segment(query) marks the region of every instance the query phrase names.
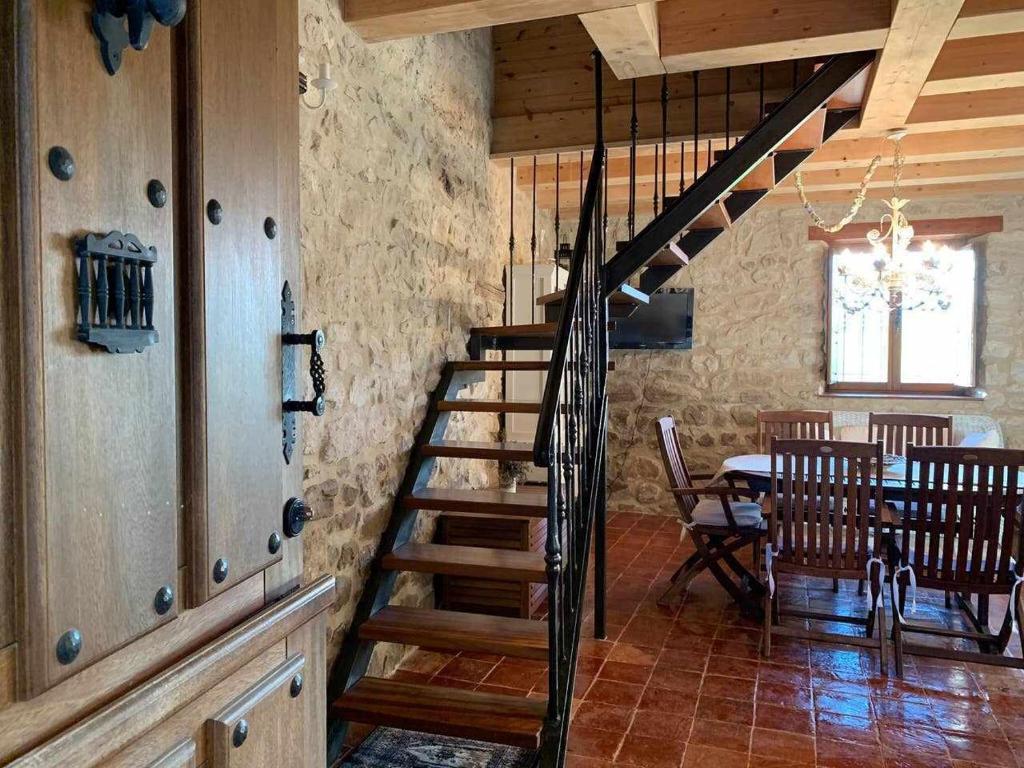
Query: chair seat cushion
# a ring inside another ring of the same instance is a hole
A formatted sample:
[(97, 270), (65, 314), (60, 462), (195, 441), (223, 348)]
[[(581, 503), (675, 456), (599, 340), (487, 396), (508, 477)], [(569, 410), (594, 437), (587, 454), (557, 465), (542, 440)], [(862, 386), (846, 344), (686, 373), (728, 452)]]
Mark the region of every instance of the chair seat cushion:
[[(692, 515), (695, 524), (703, 526), (725, 527), (729, 524), (721, 501), (714, 499), (706, 499), (700, 501), (694, 508)], [(737, 526), (742, 528), (749, 527), (756, 527), (761, 525), (763, 517), (762, 507), (758, 504), (753, 502), (730, 502), (730, 508)]]

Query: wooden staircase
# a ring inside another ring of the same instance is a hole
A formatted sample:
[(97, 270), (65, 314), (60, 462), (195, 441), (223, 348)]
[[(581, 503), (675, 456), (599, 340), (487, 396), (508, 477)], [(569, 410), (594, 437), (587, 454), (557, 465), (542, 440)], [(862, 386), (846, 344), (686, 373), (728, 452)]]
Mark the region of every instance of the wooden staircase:
[(489, 517), (548, 518), (547, 493), (430, 487), (432, 470), (437, 458), (533, 462), (533, 444), (447, 440), (445, 434), (451, 413), (539, 413), (540, 402), (464, 399), (459, 393), (491, 374), (548, 369), (548, 363), (481, 359), (487, 350), (551, 348), (557, 323), (473, 328), (469, 346), (477, 359), (446, 364), (429, 404), (427, 417), (415, 443), (405, 477), (371, 574), (335, 672), (329, 700), (331, 752), (338, 753), (346, 721), (391, 726), (539, 750), (548, 703), (542, 698), (524, 698), (366, 676), (373, 645), (383, 641), (445, 652), (481, 652), (531, 660), (548, 660), (548, 622), (388, 604), (397, 573), (404, 572), (547, 584), (548, 574), (543, 553), (411, 542), (412, 525), (420, 511)]

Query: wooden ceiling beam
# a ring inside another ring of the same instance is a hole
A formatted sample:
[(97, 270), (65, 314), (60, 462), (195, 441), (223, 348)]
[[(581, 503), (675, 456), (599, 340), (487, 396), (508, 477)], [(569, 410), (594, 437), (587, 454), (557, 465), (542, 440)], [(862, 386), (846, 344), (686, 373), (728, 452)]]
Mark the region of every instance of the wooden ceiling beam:
[[(1024, 157), (930, 163), (918, 163), (908, 162), (904, 167), (901, 185), (919, 185), (1020, 178), (1024, 177)], [(863, 177), (864, 169), (835, 169), (820, 171), (807, 171), (803, 173), (803, 182), (807, 192), (842, 190), (849, 190), (853, 194)], [(893, 166), (885, 166), (878, 169), (868, 187), (868, 189), (891, 188), (893, 177)], [(782, 186), (795, 188), (795, 179), (789, 178)]]
[[(594, 109), (590, 107), (556, 112), (497, 117), (493, 120), (492, 157), (502, 157), (591, 149), (594, 142)], [(733, 93), (730, 125), (732, 138), (740, 138), (759, 122), (759, 94), (755, 92)], [(605, 142), (610, 146), (622, 146), (630, 141), (631, 105), (624, 104), (604, 107)], [(701, 98), (699, 135), (704, 139), (724, 137), (725, 113), (725, 97), (719, 99)], [(676, 99), (669, 103), (669, 141), (676, 142), (692, 137), (693, 99)], [(661, 105), (657, 102), (638, 103), (639, 141), (651, 143), (661, 140)], [(766, 103), (780, 101), (789, 95), (792, 88), (768, 90), (765, 95)]]
[(885, 42), (890, 22), (890, 0), (862, 0), (852, 3), (847, 0), (745, 0), (664, 0), (658, 4), (662, 58), (668, 71), (677, 72), (778, 61), (880, 48)]
[(1024, 31), (1017, 33), (946, 41), (925, 84), (921, 96), (1024, 86)]
[(891, 26), (884, 47), (877, 60), (862, 114), (860, 128), (866, 131), (884, 131), (903, 127), (925, 84), (939, 54), (962, 8), (964, 0), (895, 0)]
[[(903, 153), (912, 162), (934, 162), (1024, 156), (1024, 133), (1017, 126), (926, 133), (911, 133), (902, 142)], [(882, 154), (884, 163), (891, 163), (891, 147), (878, 137), (865, 138), (836, 138), (828, 142), (801, 166), (809, 171), (831, 168), (856, 167), (864, 169), (875, 155)]]
[(657, 2), (645, 2), (623, 7), (583, 14), (579, 18), (616, 76), (621, 80), (662, 74), (666, 71), (661, 58)]
[(1024, 125), (1024, 87), (925, 96), (917, 100), (906, 121), (906, 125), (913, 133), (1004, 126)]
[(345, 0), (342, 4), (344, 21), (367, 42), (375, 42), (486, 27), (605, 10), (623, 5), (623, 0)]
[[(1018, 179), (919, 185), (902, 188), (900, 193), (912, 200), (941, 197), (976, 197), (987, 195), (1024, 194), (1024, 178)], [(787, 191), (777, 190), (766, 197), (759, 205), (769, 205), (789, 207), (801, 207), (796, 191)], [(841, 191), (819, 192), (814, 197), (815, 204), (840, 203), (849, 203), (851, 194), (849, 188)], [(869, 196), (869, 206), (874, 201), (877, 205), (885, 197), (884, 190), (880, 190)]]
[(950, 40), (1024, 32), (1024, 0), (965, 0), (962, 10), (949, 35)]

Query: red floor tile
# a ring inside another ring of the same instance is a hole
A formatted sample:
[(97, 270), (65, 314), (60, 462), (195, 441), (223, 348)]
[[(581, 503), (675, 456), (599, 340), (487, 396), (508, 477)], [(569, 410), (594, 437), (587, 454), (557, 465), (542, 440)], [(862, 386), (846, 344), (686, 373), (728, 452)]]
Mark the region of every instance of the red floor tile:
[(636, 768), (678, 768), (682, 760), (685, 749), (685, 743), (630, 734), (622, 744), (614, 764)]

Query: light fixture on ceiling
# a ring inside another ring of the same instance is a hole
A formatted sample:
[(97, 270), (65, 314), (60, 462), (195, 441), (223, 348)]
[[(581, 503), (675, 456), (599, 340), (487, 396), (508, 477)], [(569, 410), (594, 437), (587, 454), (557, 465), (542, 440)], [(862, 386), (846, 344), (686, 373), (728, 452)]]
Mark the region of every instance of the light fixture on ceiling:
[[(327, 94), (337, 88), (338, 84), (331, 76), (331, 65), (327, 63), (321, 63), (318, 69), (318, 76), (309, 82), (304, 74), (300, 72), (300, 88), (301, 100), (307, 108), (315, 111), (320, 109), (326, 104)], [(310, 86), (320, 92), (320, 100), (311, 104), (307, 97)]]
[(852, 314), (873, 306), (883, 306), (890, 310), (905, 309), (947, 310), (952, 301), (946, 280), (952, 269), (953, 249), (927, 241), (920, 250), (910, 250), (916, 234), (903, 209), (911, 202), (899, 194), (904, 163), (901, 142), (908, 132), (904, 129), (890, 132), (887, 138), (894, 144), (893, 185), (891, 198), (884, 202), (888, 210), (882, 217), (879, 228), (867, 232), (867, 239), (872, 247), (873, 262), (862, 269), (853, 270), (846, 267), (837, 271), (844, 283), (840, 291), (844, 307)]

